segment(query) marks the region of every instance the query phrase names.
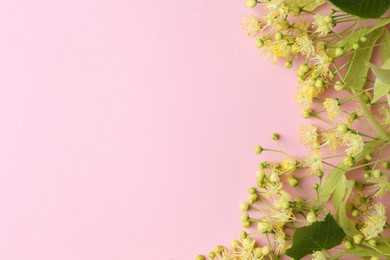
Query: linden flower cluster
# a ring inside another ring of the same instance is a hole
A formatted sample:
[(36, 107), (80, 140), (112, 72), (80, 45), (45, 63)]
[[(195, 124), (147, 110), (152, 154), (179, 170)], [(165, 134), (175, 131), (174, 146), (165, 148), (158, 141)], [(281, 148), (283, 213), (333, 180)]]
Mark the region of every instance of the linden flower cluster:
[[(246, 6), (262, 11), (262, 15), (244, 15), (240, 21), (245, 34), (255, 38), (255, 46), (273, 65), (282, 60), (286, 68), (295, 67), (298, 82), (295, 100), (302, 109), (302, 116), (310, 121), (298, 129), (298, 141), (310, 151), (306, 158), (297, 158), (284, 151), (279, 142), (279, 134), (272, 134), (272, 139), (276, 142), (278, 149), (265, 148), (259, 145), (253, 149), (258, 156), (266, 152), (275, 154), (272, 160), (260, 162), (256, 175), (256, 185), (248, 189), (248, 199), (240, 205), (242, 226), (249, 229), (241, 233), (240, 239), (233, 241), (229, 247), (218, 246), (208, 255), (209, 259), (228, 260), (281, 259), (308, 251), (312, 259), (337, 259), (345, 255), (363, 256), (372, 259), (390, 259), (390, 238), (385, 237), (384, 232), (388, 227), (386, 209), (386, 197), (390, 189), (389, 175), (390, 155), (386, 149), (390, 141), (390, 94), (387, 102), (384, 98), (390, 91), (390, 83), (385, 94), (375, 77), (369, 77), (368, 63), (374, 51), (380, 51), (383, 64), (390, 64), (390, 34), (385, 27), (390, 22), (390, 18), (374, 21), (370, 27), (362, 19), (343, 12), (321, 0), (246, 0)], [(314, 241), (324, 234), (319, 234), (307, 239), (296, 239), (303, 227), (314, 227), (323, 223), (329, 214), (334, 217), (336, 229), (340, 229), (341, 237), (331, 248)], [(335, 248), (342, 241), (344, 246)], [(197, 260), (207, 259), (198, 255)], [(316, 13), (320, 6), (321, 12)]]

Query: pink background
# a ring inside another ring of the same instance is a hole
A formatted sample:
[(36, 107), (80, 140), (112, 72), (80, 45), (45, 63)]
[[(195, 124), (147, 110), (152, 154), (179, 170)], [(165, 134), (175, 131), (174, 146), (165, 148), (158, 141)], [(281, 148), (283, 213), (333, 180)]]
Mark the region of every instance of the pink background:
[(241, 0), (189, 1), (176, 0), (158, 1), (110, 0), (1, 0), (0, 8), (0, 260), (33, 260), (130, 259), (151, 260), (170, 259), (181, 260), (194, 259), (198, 253), (207, 253), (218, 244), (227, 244), (241, 233), (239, 203), (247, 198), (247, 188), (253, 185), (259, 158), (252, 152), (255, 145), (273, 146), (270, 134), (278, 131), (287, 150), (293, 152), (296, 147), (296, 129), (303, 120), (293, 98), (296, 87), (294, 70), (285, 70), (282, 65), (272, 66), (258, 53), (253, 44), (241, 31), (239, 21), (241, 15), (250, 12)]

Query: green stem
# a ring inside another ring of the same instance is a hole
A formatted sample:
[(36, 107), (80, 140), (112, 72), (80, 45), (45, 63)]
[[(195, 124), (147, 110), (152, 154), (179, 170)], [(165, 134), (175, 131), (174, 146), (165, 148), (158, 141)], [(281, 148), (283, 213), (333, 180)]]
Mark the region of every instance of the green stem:
[(363, 113), (368, 122), (374, 130), (380, 137), (381, 139), (385, 140), (389, 140), (390, 138), (390, 137), (386, 131), (384, 129), (378, 122), (374, 117), (371, 112), (369, 105), (368, 106), (362, 96), (359, 96), (358, 99)]

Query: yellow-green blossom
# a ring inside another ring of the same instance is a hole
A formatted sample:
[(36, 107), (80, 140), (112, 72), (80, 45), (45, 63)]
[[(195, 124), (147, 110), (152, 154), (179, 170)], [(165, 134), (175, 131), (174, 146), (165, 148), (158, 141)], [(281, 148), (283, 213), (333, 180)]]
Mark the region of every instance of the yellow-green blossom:
[(261, 29), (261, 25), (259, 20), (253, 15), (248, 15), (250, 16), (244, 15), (241, 18), (240, 22), (242, 27), (242, 29), (248, 36), (252, 36), (257, 34)]
[(326, 98), (323, 104), (323, 105), (327, 111), (328, 112), (328, 116), (330, 119), (334, 119), (340, 115), (341, 111), (338, 100), (333, 98)]
[(316, 174), (321, 170), (323, 169), (323, 165), (321, 151), (319, 150), (314, 150), (310, 156), (306, 158), (306, 159), (304, 162), (304, 166), (309, 168), (311, 172), (311, 173)]
[(306, 147), (312, 146), (317, 143), (318, 135), (317, 131), (317, 127), (314, 126), (310, 124), (306, 124), (308, 125), (301, 125), (299, 129), (299, 140), (303, 145), (308, 146)]
[(363, 140), (361, 136), (353, 133), (351, 132), (347, 132), (342, 136), (343, 140), (343, 144), (347, 146), (348, 147), (345, 151), (347, 155), (353, 156), (357, 155), (362, 152), (364, 148), (364, 144)]
[(371, 206), (366, 213), (364, 219), (363, 228), (359, 230), (364, 234), (364, 235), (367, 240), (377, 237), (379, 234), (383, 232), (383, 228), (386, 223), (387, 219), (385, 206), (381, 203), (378, 203)]
[(313, 24), (317, 27), (316, 32), (317, 33), (321, 36), (325, 36), (326, 35), (332, 30), (333, 24), (333, 19), (331, 16), (327, 15), (316, 14), (315, 16), (314, 14), (314, 20)]

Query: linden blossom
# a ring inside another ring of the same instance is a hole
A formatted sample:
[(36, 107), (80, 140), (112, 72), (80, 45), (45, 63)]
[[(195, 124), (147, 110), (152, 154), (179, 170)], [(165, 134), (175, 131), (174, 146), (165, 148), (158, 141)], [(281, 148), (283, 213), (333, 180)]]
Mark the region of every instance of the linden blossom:
[[(390, 154), (387, 148), (390, 142), (390, 104), (389, 85), (369, 76), (367, 67), (374, 52), (380, 52), (383, 64), (380, 76), (387, 79), (387, 66), (390, 62), (390, 34), (386, 27), (390, 22), (390, 17), (363, 21), (360, 17), (378, 17), (390, 7), (390, 0), (386, 0), (380, 5), (374, 0), (363, 0), (352, 6), (353, 0), (330, 0), (349, 13), (343, 11), (323, 0), (245, 0), (248, 8), (261, 8), (264, 14), (260, 16), (250, 15), (242, 17), (240, 23), (245, 34), (255, 38), (255, 45), (267, 59), (274, 63), (283, 60), (285, 67), (290, 69), (299, 61), (296, 73), (299, 85), (295, 99), (302, 109), (302, 116), (310, 121), (299, 128), (298, 141), (311, 150), (305, 159), (298, 158), (284, 151), (279, 142), (279, 134), (272, 134), (271, 138), (278, 145), (277, 149), (265, 148), (259, 145), (253, 149), (256, 154), (261, 155), (265, 152), (275, 153), (272, 160), (260, 163), (255, 177), (256, 185), (248, 189), (248, 200), (240, 204), (242, 227), (246, 228), (256, 226), (258, 231), (243, 231), (238, 239), (234, 240), (230, 246), (218, 246), (208, 254), (209, 259), (232, 260), (279, 259), (284, 256), (300, 259), (308, 254), (314, 259), (337, 259), (345, 255), (356, 257), (368, 257), (372, 260), (390, 259), (390, 237), (384, 237), (384, 231), (390, 227), (387, 222), (386, 207), (379, 199), (386, 201), (390, 187), (389, 176)], [(316, 8), (320, 6), (329, 9), (329, 14), (317, 13)], [(301, 185), (305, 182), (312, 184), (310, 189)], [(204, 260), (206, 256), (198, 256), (196, 260)], [(260, 236), (264, 236), (263, 242), (256, 241)], [(314, 123), (321, 122), (321, 128)]]

